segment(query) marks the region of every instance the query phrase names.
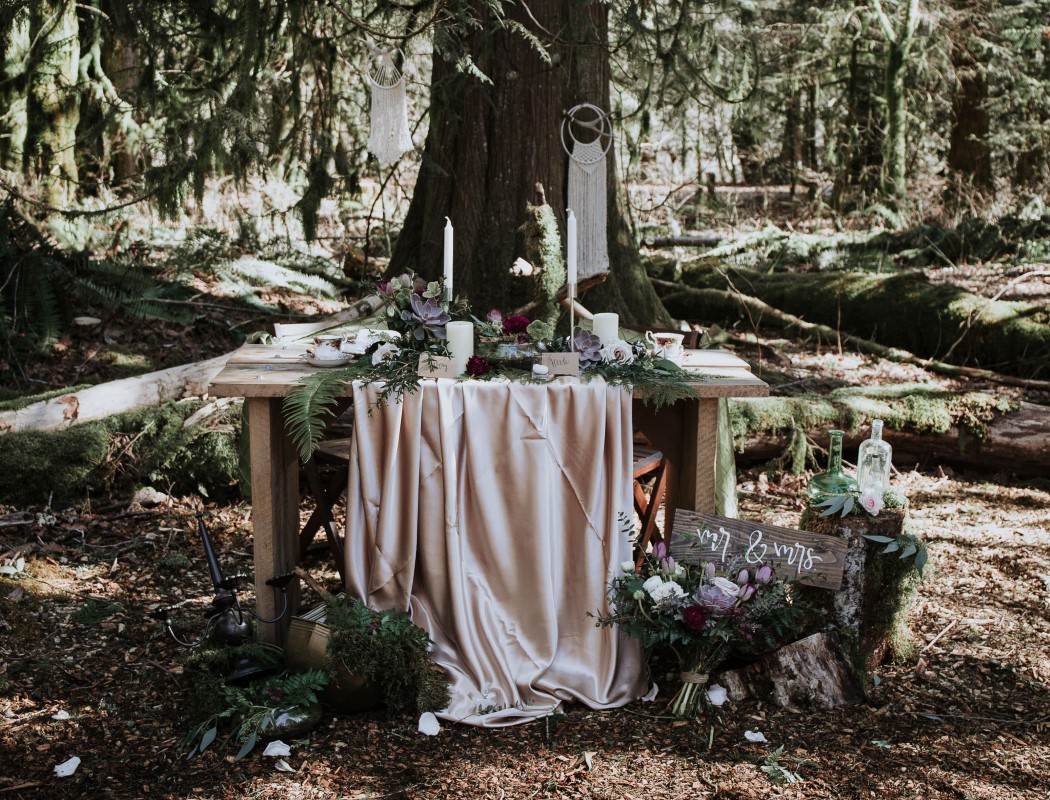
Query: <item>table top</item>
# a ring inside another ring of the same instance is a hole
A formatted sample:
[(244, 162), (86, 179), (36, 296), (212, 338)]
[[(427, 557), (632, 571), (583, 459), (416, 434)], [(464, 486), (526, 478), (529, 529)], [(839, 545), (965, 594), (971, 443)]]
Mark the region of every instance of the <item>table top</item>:
[[(233, 353), (226, 365), (214, 378), (209, 387), (209, 394), (222, 397), (247, 397), (280, 398), (289, 394), (301, 378), (314, 372), (318, 369), (307, 364), (303, 358), (307, 347), (305, 343), (280, 343), (266, 345), (249, 343)], [(769, 392), (768, 384), (751, 374), (750, 365), (726, 350), (686, 350), (683, 366), (686, 370), (697, 374), (695, 380), (688, 382), (699, 398), (768, 396)]]

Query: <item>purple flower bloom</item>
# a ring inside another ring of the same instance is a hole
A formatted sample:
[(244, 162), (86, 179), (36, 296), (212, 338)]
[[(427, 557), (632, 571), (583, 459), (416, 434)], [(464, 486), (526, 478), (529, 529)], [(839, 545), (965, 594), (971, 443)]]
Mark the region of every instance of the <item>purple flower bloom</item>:
[(748, 570), (742, 569), (738, 574), (736, 581), (737, 584), (742, 587), (749, 582), (750, 576)]
[(683, 611), (683, 620), (687, 627), (693, 630), (703, 629), (707, 622), (708, 615), (704, 608), (698, 605), (694, 605), (687, 608)]
[(501, 310), (494, 308), (487, 312), (486, 317), (486, 321), (493, 323), (501, 323), (503, 320), (503, 316)]
[(379, 294), (388, 297), (394, 296), (391, 282), (385, 280), (377, 282), (377, 290)]
[(763, 565), (757, 570), (755, 577), (756, 582), (763, 585), (769, 583), (773, 576), (773, 571), (771, 567), (767, 565)]
[(713, 562), (707, 562), (704, 566), (704, 573), (706, 580), (710, 581), (714, 579), (716, 572), (715, 566)]
[(664, 560), (667, 556), (667, 550), (666, 545), (662, 540), (653, 546), (652, 551), (653, 556), (659, 560)]
[(756, 591), (756, 587), (751, 584), (747, 584), (742, 587), (739, 597), (741, 602), (747, 602), (753, 597)]
[(581, 367), (593, 366), (601, 361), (601, 342), (599, 338), (590, 332), (578, 327), (574, 331), (573, 339), (574, 349), (578, 354), (580, 359)]
[(445, 326), (451, 319), (448, 313), (444, 311), (434, 298), (424, 300), (420, 294), (413, 294), (410, 301), (411, 305), (411, 311), (403, 311), (401, 315), (403, 321), (414, 323), (413, 335), (416, 340), (423, 340), (428, 333), (439, 339), (446, 338)]

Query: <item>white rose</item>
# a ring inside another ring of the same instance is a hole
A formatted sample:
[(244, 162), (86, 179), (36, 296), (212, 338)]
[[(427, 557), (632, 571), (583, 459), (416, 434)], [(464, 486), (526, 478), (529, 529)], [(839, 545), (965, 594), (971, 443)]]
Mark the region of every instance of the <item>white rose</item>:
[(723, 577), (719, 576), (712, 579), (712, 584), (726, 594), (732, 597), (737, 597), (740, 592), (740, 587), (734, 582)]
[(634, 561), (625, 561), (620, 564), (620, 569), (623, 573), (632, 574), (636, 571), (636, 566)]
[(655, 589), (663, 584), (663, 579), (658, 575), (654, 575), (645, 581), (642, 588), (651, 595), (652, 595)]
[(392, 357), (398, 353), (399, 349), (394, 343), (386, 343), (379, 346), (372, 354), (372, 364), (376, 365)]
[(603, 361), (623, 366), (630, 365), (634, 359), (634, 355), (632, 347), (626, 342), (622, 340), (616, 340), (601, 348), (600, 354)]
[(654, 602), (658, 604), (673, 600), (677, 600), (684, 597), (685, 593), (681, 586), (673, 581), (668, 581), (655, 588), (650, 594)]

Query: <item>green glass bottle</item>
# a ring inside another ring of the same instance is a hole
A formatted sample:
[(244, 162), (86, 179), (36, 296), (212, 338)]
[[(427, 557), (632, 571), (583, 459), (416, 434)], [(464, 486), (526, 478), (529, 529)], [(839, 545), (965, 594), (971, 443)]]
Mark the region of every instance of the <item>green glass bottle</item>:
[(842, 470), (842, 452), (843, 430), (830, 430), (829, 462), (827, 471), (813, 476), (810, 480), (807, 487), (807, 495), (812, 502), (819, 502), (830, 497), (855, 492), (859, 490), (858, 482)]

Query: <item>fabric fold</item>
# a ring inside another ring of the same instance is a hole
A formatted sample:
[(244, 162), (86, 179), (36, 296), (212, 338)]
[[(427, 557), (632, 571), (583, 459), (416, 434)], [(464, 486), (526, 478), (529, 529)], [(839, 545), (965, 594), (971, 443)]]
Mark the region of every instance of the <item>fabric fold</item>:
[(565, 702), (581, 702), (593, 708), (616, 707), (639, 697), (647, 688), (639, 646), (613, 629), (598, 629), (587, 613), (607, 612), (607, 583), (631, 551), (624, 521), (631, 514), (631, 394), (598, 380), (586, 384), (565, 379), (542, 385), (468, 381), (428, 381), (399, 403), (376, 404), (381, 390), (371, 385), (354, 384), (356, 418), (347, 495), (346, 590), (374, 607), (407, 609), (435, 642), (434, 659), (449, 675), (453, 702), (440, 718), (484, 726), (508, 725), (545, 716)]

